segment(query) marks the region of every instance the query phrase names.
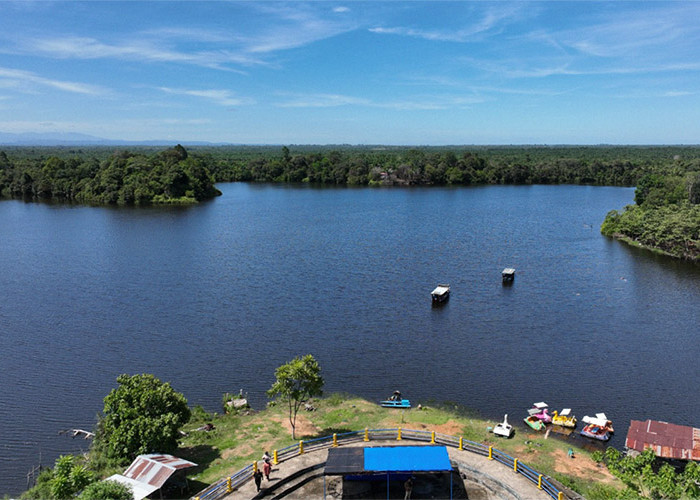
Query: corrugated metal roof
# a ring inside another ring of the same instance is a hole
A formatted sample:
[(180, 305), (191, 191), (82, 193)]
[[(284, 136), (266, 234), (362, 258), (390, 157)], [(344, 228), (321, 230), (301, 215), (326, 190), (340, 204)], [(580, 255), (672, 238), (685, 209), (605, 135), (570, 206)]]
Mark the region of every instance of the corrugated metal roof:
[(653, 448), (656, 455), (663, 458), (668, 458), (700, 461), (700, 429), (657, 421), (649, 420), (643, 422), (632, 420), (628, 432), (625, 444), (627, 448), (636, 450), (640, 452), (647, 448)]
[(124, 473), (125, 477), (160, 488), (165, 482), (175, 471), (196, 466), (197, 464), (171, 455), (161, 454), (149, 454), (147, 455), (139, 455)]

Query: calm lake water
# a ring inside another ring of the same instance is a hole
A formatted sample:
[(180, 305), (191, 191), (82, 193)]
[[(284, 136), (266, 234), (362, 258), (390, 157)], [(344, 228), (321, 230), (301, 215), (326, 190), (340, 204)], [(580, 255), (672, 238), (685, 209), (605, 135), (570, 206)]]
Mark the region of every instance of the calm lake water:
[[(577, 186), (515, 186), (468, 188), (321, 189), (267, 185), (223, 184), (223, 197), (191, 208), (116, 209), (0, 201), (0, 494), (21, 492), (32, 465), (52, 465), (58, 454), (86, 449), (89, 442), (58, 435), (59, 429), (92, 427), (118, 374), (151, 372), (209, 411), (220, 411), (221, 394), (244, 389), (255, 407), (262, 407), (276, 367), (297, 355), (311, 353), (320, 361), (328, 392), (345, 391), (377, 401), (398, 388), (414, 402), (455, 401), (498, 419), (507, 412), (512, 422), (521, 421), (532, 402), (544, 400), (554, 408), (571, 407), (579, 417), (605, 410), (618, 431), (611, 444), (622, 447), (630, 419), (656, 419), (700, 427), (700, 344), (699, 340), (700, 268), (631, 248), (600, 235), (599, 226), (607, 212), (633, 202), (633, 189)], [(430, 290), (443, 281), (452, 284), (452, 297), (445, 307), (431, 308)], [(513, 266), (518, 272), (513, 286), (502, 287), (500, 271)]]

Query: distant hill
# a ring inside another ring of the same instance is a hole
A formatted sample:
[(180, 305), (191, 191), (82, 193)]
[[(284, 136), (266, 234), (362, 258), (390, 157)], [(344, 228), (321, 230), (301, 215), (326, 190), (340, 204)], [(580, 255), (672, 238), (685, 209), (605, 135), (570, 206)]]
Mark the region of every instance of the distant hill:
[(113, 140), (85, 134), (56, 132), (52, 133), (21, 133), (17, 134), (0, 132), (0, 145), (11, 146), (66, 146), (89, 145), (95, 146), (99, 145), (116, 146), (138, 145), (143, 146), (173, 146), (177, 144), (190, 145), (224, 145), (224, 143), (214, 143), (203, 141), (150, 140), (138, 141)]

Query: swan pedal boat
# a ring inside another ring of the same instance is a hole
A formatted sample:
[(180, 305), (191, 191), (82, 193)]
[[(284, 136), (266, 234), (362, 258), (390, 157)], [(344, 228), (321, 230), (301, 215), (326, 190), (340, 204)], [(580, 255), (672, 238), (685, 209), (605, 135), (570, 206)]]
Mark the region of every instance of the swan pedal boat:
[(508, 423), (507, 418), (508, 414), (505, 414), (503, 422), (498, 423), (493, 429), (493, 433), (500, 436), (507, 438), (512, 437), (514, 430), (511, 424)]
[(548, 414), (548, 405), (544, 402), (540, 402), (534, 404), (532, 409), (528, 410), (529, 415), (537, 417), (539, 420), (546, 424), (552, 422), (552, 416)]
[(565, 408), (559, 413), (555, 410), (552, 416), (552, 424), (572, 428), (576, 427), (577, 421), (575, 416), (571, 414), (571, 408)]

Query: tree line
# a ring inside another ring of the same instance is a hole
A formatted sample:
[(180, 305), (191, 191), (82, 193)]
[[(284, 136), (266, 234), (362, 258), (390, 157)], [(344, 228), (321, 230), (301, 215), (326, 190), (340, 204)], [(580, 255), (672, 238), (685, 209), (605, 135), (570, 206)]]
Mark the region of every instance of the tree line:
[(53, 153), (49, 157), (21, 155), (12, 158), (4, 151), (0, 151), (0, 196), (8, 198), (21, 198), (31, 200), (47, 200), (98, 205), (145, 205), (167, 203), (193, 203), (211, 198), (221, 193), (214, 187), (214, 180), (206, 166), (201, 160), (189, 156), (185, 148), (179, 145), (171, 149), (148, 155), (140, 152), (118, 151), (101, 160), (97, 156), (77, 155), (69, 156)]
[(302, 183), (326, 185), (374, 186), (521, 184), (580, 184), (622, 186), (634, 186), (645, 175), (682, 176), (689, 172), (700, 171), (700, 148), (687, 146), (670, 147), (536, 147), (462, 147), (322, 146), (283, 146), (192, 147), (188, 150), (179, 145), (174, 148), (159, 152), (150, 147), (114, 150), (106, 147), (69, 148), (65, 147), (13, 147), (0, 152), (0, 196), (40, 200), (52, 200), (94, 204), (143, 205), (155, 203), (203, 201), (216, 195), (215, 182), (251, 182)]

